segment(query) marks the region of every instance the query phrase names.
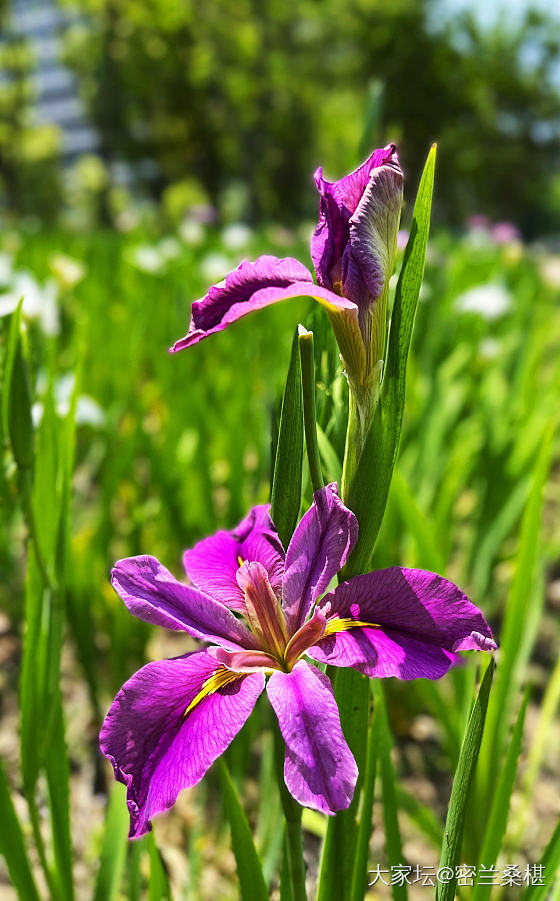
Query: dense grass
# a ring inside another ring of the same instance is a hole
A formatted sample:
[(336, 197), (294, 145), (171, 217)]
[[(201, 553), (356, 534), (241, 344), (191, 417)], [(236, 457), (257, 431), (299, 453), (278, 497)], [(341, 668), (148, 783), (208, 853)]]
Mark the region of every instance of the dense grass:
[[(320, 444), (325, 475), (340, 479), (347, 389), (327, 320), (302, 300), (272, 308), (176, 357), (166, 350), (186, 330), (189, 301), (205, 292), (211, 254), (226, 254), (230, 262), (266, 251), (307, 259), (306, 243), (281, 233), (284, 246), (275, 247), (273, 233), (254, 234), (242, 251), (226, 249), (218, 233), (208, 233), (200, 246), (179, 245), (157, 274), (143, 271), (133, 264), (135, 246), (150, 236), (39, 234), (8, 236), (15, 267), (29, 269), (41, 283), (50, 275), (53, 254), (63, 252), (85, 263), (85, 277), (72, 288), (59, 288), (60, 335), (44, 335), (37, 320), (27, 324), (34, 393), (45, 409), (36, 439), (35, 510), (42, 554), (52, 562), (53, 592), (41, 588), (34, 551), (27, 552), (21, 489), (6, 437), (1, 475), (0, 588), (7, 670), (2, 684), (4, 723), (1, 731), (9, 788), (27, 848), (35, 848), (41, 830), (51, 896), (65, 898), (165, 897), (168, 870), (176, 899), (236, 898), (237, 890), (216, 772), (186, 796), (155, 828), (155, 839), (126, 846), (126, 806), (97, 752), (97, 730), (115, 690), (147, 659), (176, 655), (192, 647), (189, 638), (157, 634), (130, 616), (107, 583), (112, 561), (135, 553), (152, 553), (179, 576), (182, 550), (216, 528), (233, 526), (254, 502), (268, 500), (271, 453), (294, 328), (299, 320), (315, 330)], [(546, 800), (547, 787), (558, 778), (558, 597), (555, 567), (560, 556), (557, 414), (560, 385), (560, 310), (557, 291), (543, 278), (540, 252), (514, 244), (495, 246), (483, 233), (462, 238), (440, 232), (430, 242), (424, 289), (414, 332), (400, 455), (374, 560), (376, 567), (398, 564), (432, 569), (457, 581), (485, 613), (501, 643), (478, 764), (465, 817), (462, 861), (524, 865), (538, 862), (560, 815), (558, 797)], [(452, 777), (457, 767), (480, 662), (474, 655), (440, 682), (388, 683), (380, 699), (380, 792), (397, 800), (385, 820), (391, 840), (384, 842), (380, 804), (375, 805), (370, 865), (384, 864), (401, 842), (406, 863), (437, 866)], [(227, 754), (230, 770), (253, 825), (267, 881), (276, 873), (281, 852), (269, 709), (261, 705)], [(61, 378), (76, 371), (78, 390), (98, 402), (104, 421), (78, 425), (74, 443), (69, 419), (54, 413)], [(510, 304), (495, 318), (461, 308), (460, 295), (482, 284), (498, 285)], [(14, 860), (26, 886), (28, 859), (41, 894), (44, 881), (37, 853), (0, 842), (14, 881)], [(314, 875), (324, 818), (304, 813), (310, 874)], [(524, 727), (521, 718), (508, 756), (512, 728), (527, 684), (533, 685)], [(550, 850), (549, 897), (560, 897), (551, 869), (559, 862), (557, 842)], [(390, 897), (391, 888), (378, 883), (368, 897)], [(0, 799), (6, 823), (8, 788), (1, 784)], [(429, 888), (414, 886), (410, 897), (431, 897)], [(71, 821), (66, 823), (68, 769)], [(8, 337), (8, 318), (2, 320), (4, 348)], [(18, 720), (23, 734), (20, 755), (16, 733)], [(19, 896), (34, 898), (30, 882)], [(105, 796), (114, 791), (105, 821)], [(73, 857), (75, 888), (69, 876)]]

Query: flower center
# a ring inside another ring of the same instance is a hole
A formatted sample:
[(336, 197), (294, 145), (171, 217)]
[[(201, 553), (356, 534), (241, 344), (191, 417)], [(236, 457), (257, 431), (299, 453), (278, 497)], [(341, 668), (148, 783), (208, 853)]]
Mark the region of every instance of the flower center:
[(245, 615), (252, 631), (259, 639), (264, 650), (277, 659), (283, 661), (288, 639), (286, 624), (280, 603), (270, 584), (267, 571), (260, 562), (243, 562), (236, 574), (237, 581), (244, 594), (246, 609)]

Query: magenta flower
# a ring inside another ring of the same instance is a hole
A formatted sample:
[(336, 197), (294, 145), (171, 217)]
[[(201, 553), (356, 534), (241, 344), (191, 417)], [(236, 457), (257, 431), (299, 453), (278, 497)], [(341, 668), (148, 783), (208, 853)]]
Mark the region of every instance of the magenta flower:
[(284, 776), (287, 787), (299, 803), (331, 815), (349, 806), (357, 778), (357, 767), (341, 730), (338, 710), (329, 678), (303, 658), (337, 666), (350, 666), (371, 677), (440, 678), (457, 660), (457, 650), (496, 648), (484, 616), (454, 584), (432, 573), (396, 567), (355, 577), (325, 594), (332, 579), (345, 563), (357, 539), (358, 521), (339, 499), (335, 483), (315, 493), (313, 504), (297, 527), (285, 552), (266, 506), (256, 506), (233, 532), (222, 531), (203, 540), (183, 556), (190, 585), (178, 581), (152, 556), (139, 556), (117, 562), (111, 581), (130, 611), (143, 620), (188, 633), (212, 646), (179, 657), (147, 664), (122, 687), (108, 712), (100, 736), (101, 749), (113, 764), (116, 779), (126, 785), (132, 838), (151, 830), (150, 818), (172, 806), (181, 790), (195, 785), (243, 727), (265, 685), (286, 745)]
[(383, 358), (385, 345), (388, 283), (394, 266), (398, 227), (402, 202), (403, 178), (394, 143), (374, 152), (366, 162), (354, 172), (336, 182), (327, 182), (318, 168), (314, 181), (320, 194), (320, 218), (311, 241), (311, 254), (319, 285), (314, 284), (310, 271), (300, 262), (292, 258), (279, 259), (272, 256), (261, 256), (254, 262), (244, 262), (203, 298), (193, 303), (189, 332), (170, 349), (175, 352), (195, 344), (253, 311), (285, 299), (302, 295), (313, 297), (326, 309), (334, 329), (351, 385), (367, 386), (374, 376), (376, 364)]

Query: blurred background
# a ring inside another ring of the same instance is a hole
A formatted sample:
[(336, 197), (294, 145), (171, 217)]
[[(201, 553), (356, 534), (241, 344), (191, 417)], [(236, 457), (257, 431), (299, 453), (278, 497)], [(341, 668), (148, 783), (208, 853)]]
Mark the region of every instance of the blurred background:
[[(114, 693), (142, 663), (193, 649), (187, 636), (152, 629), (130, 616), (109, 585), (110, 566), (117, 558), (149, 552), (181, 578), (181, 551), (218, 528), (232, 528), (253, 504), (268, 501), (273, 442), (294, 330), (299, 320), (315, 330), (319, 435), (325, 477), (340, 478), (348, 390), (326, 316), (305, 299), (275, 306), (172, 358), (166, 351), (187, 329), (190, 304), (243, 259), (266, 253), (297, 257), (306, 264), (319, 205), (312, 172), (321, 164), (328, 179), (340, 178), (377, 147), (396, 141), (407, 180), (396, 270), (400, 268), (419, 177), (431, 142), (439, 142), (433, 223), (410, 360), (401, 451), (375, 556), (375, 567), (399, 564), (438, 571), (462, 585), (502, 637), (508, 616), (507, 698), (500, 713), (506, 734), (524, 685), (534, 686), (502, 864), (537, 862), (559, 817), (560, 451), (557, 435), (546, 458), (560, 394), (560, 18), (554, 4), (455, 0), (84, 0), (75, 5), (53, 0), (0, 0), (0, 374), (12, 314), (22, 295), (36, 428), (36, 506), (48, 548), (60, 518), (68, 538), (60, 666), (55, 658), (49, 678), (63, 700), (67, 779), (37, 782), (37, 798), (50, 854), (49, 793), (57, 783), (72, 815), (64, 828), (75, 885), (63, 898), (106, 900), (98, 862), (114, 845), (123, 851), (114, 898), (145, 898), (147, 855), (155, 873), (154, 843), (126, 843), (126, 809), (98, 750), (98, 730)], [(32, 707), (23, 695), (43, 691), (29, 624), (30, 610), (41, 610), (42, 634), (48, 637), (53, 611), (27, 572), (26, 533), (15, 463), (0, 429), (0, 750), (37, 879), (41, 882), (19, 767), (40, 747), (42, 695)], [(438, 683), (387, 684), (405, 859), (414, 864), (437, 865), (446, 809), (475, 679), (473, 661)], [(215, 772), (155, 824), (155, 838), (177, 899), (233, 901), (238, 895), (234, 862)], [(281, 851), (279, 799), (274, 786), (269, 707), (261, 705), (226, 755), (273, 886)], [(488, 807), (482, 781), (471, 812), (464, 859), (476, 861), (481, 840), (480, 811)], [(304, 821), (309, 872), (314, 877), (325, 819), (307, 810)], [(386, 859), (381, 804), (375, 804), (372, 866)], [(60, 506), (60, 472), (72, 460), (72, 510)], [(0, 859), (0, 898), (14, 901), (9, 875)], [(367, 898), (389, 897), (390, 890), (378, 885)], [(421, 886), (410, 901), (428, 897)]]
[(464, 3), (459, 0), (397, 0), (389, 4), (372, 0), (303, 0), (207, 0), (87, 0), (73, 5), (60, 0), (2, 0), (0, 59), (0, 203), (3, 217), (26, 216), (53, 225), (130, 224), (139, 203), (154, 207), (165, 220), (174, 222), (195, 205), (208, 205), (219, 219), (240, 218), (252, 224), (269, 218), (288, 225), (316, 212), (310, 174), (322, 163), (332, 178), (354, 166), (373, 146), (393, 140), (400, 144), (404, 170), (416, 177), (431, 142), (440, 142), (436, 215), (439, 220), (456, 226), (475, 213), (514, 222), (528, 238), (560, 228), (560, 115), (559, 16), (552, 3)]

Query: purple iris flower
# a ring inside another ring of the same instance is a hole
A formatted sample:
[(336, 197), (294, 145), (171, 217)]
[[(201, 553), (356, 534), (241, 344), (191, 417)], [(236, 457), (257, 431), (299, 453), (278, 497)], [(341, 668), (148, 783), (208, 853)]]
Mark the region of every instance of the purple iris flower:
[(245, 261), (219, 284), (211, 288), (205, 297), (193, 303), (189, 332), (170, 349), (175, 352), (195, 344), (253, 311), (287, 298), (306, 295), (315, 298), (326, 310), (332, 323), (351, 386), (358, 392), (371, 389), (371, 381), (379, 378), (379, 363), (384, 357), (386, 329), (388, 283), (394, 266), (403, 190), (403, 177), (394, 143), (375, 151), (366, 162), (352, 173), (336, 182), (325, 181), (320, 167), (315, 174), (315, 182), (320, 195), (320, 217), (310, 244), (318, 285), (314, 283), (312, 274), (303, 264), (292, 258), (279, 259), (273, 256), (261, 256), (254, 262)]
[(100, 736), (101, 750), (112, 762), (117, 780), (126, 785), (132, 838), (151, 830), (150, 818), (172, 806), (181, 790), (195, 785), (243, 727), (265, 686), (286, 745), (284, 776), (288, 789), (299, 803), (331, 815), (349, 806), (359, 772), (343, 734), (330, 679), (304, 658), (338, 666), (349, 666), (371, 677), (440, 678), (458, 659), (457, 650), (496, 648), (484, 616), (454, 584), (430, 572), (396, 567), (358, 576), (325, 593), (355, 545), (359, 528), (355, 515), (342, 504), (334, 483), (316, 492), (313, 503), (298, 525), (285, 552), (266, 506), (256, 506), (233, 532), (219, 531), (184, 554), (184, 565), (191, 584), (180, 583), (152, 556), (138, 556), (117, 562), (111, 581), (130, 611), (143, 620), (175, 630), (183, 630), (211, 646), (176, 658), (149, 663), (134, 675), (118, 693), (106, 717)]

